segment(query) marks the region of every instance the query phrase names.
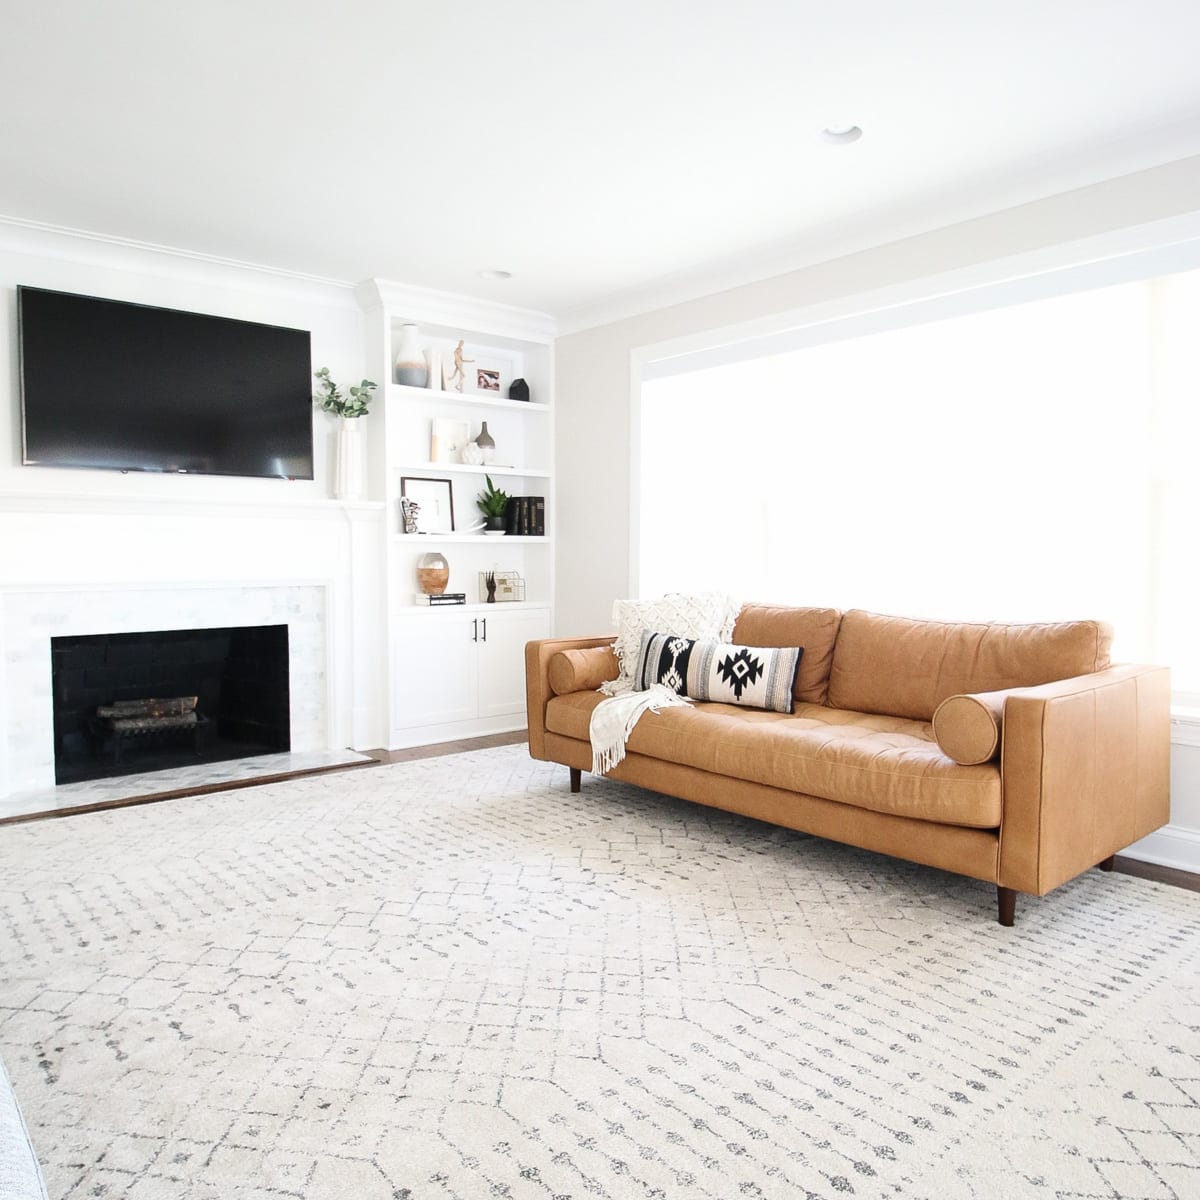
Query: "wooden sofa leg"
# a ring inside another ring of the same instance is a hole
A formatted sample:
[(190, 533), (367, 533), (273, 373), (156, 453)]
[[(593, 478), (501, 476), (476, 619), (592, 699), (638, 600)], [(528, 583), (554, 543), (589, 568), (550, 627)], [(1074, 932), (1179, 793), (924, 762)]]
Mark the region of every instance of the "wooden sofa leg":
[(1109, 856), (1098, 864), (1099, 869), (1103, 871), (1110, 872), (1114, 870), (1115, 862), (1115, 854)]
[(1010, 927), (1014, 925), (1017, 891), (1013, 889), (997, 885), (998, 921), (1001, 926)]
[(581, 780), (582, 772), (580, 768), (569, 767), (570, 775), (570, 793), (578, 793), (581, 791)]

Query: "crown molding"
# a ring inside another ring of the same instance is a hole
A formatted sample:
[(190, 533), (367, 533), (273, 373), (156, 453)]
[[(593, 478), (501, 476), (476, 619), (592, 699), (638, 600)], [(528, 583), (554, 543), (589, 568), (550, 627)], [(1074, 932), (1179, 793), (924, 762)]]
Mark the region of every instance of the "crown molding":
[(457, 328), (476, 329), (487, 333), (529, 342), (552, 343), (558, 333), (557, 321), (550, 314), (470, 296), (372, 278), (359, 283), (355, 289), (358, 303), (366, 313), (381, 310), (411, 318), (415, 322), (431, 323)]
[(202, 252), (0, 214), (0, 251), (97, 266), (177, 279), (181, 277), (205, 285), (287, 295), (338, 308), (356, 308), (352, 283)]
[[(760, 245), (696, 268), (662, 276), (639, 288), (628, 289), (590, 303), (566, 309), (558, 314), (559, 336), (582, 332), (775, 279), (822, 264), (922, 237), (966, 232), (977, 222), (979, 238), (985, 243), (998, 224), (1026, 219), (1035, 231), (1043, 212), (1051, 219), (1065, 205), (1074, 205), (1080, 213), (1102, 204), (1114, 214), (1112, 229), (1199, 210), (1200, 154), (1196, 154), (1196, 134), (1191, 130), (1188, 139), (1158, 150), (1146, 149), (1123, 173), (1111, 174), (1097, 164), (1060, 169), (1053, 177), (1041, 173), (1023, 180), (1007, 179), (1001, 174), (978, 180), (952, 197), (919, 197), (883, 218), (871, 210), (854, 211), (806, 232), (803, 238)], [(1158, 197), (1162, 211), (1120, 220), (1120, 214), (1144, 212), (1150, 197)]]

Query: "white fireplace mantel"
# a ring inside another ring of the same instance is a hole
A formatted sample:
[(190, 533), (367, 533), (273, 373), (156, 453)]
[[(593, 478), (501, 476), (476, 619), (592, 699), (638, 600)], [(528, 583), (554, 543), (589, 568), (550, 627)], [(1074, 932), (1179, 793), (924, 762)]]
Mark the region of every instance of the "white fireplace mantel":
[(53, 704), (50, 638), (60, 636), (285, 624), (289, 632), (290, 709), (292, 749), (300, 752), (330, 749), (333, 712), (336, 637), (331, 618), (337, 602), (333, 580), (303, 579), (285, 583), (213, 582), (160, 585), (30, 585), (0, 589), (0, 651), (4, 667), (0, 691), (0, 728), (4, 752), (0, 759), (0, 795), (50, 787), (54, 784)]

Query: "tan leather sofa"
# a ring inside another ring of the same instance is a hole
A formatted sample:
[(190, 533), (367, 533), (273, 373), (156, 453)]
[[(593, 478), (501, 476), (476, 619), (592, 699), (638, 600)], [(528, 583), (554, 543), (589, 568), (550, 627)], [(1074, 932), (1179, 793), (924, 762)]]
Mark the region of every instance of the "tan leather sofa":
[[(944, 623), (829, 609), (747, 605), (739, 614), (732, 641), (750, 646), (803, 646), (792, 715), (710, 702), (643, 715), (629, 739), (627, 756), (610, 775), (656, 791), (997, 884), (1000, 924), (1012, 925), (1017, 891), (1040, 896), (1095, 865), (1111, 870), (1113, 854), (1166, 823), (1169, 809), (1169, 672), (1162, 667), (1109, 664), (1110, 628), (1099, 622), (1022, 625)], [(529, 748), (533, 757), (569, 766), (573, 792), (592, 763), (587, 727), (603, 681), (619, 675), (611, 637), (531, 641), (526, 651)]]

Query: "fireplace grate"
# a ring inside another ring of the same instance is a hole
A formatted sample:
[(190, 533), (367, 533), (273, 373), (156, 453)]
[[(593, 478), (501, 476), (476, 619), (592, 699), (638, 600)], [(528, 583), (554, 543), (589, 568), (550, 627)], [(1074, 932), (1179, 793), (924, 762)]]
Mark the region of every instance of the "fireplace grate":
[(92, 732), (103, 748), (108, 747), (114, 765), (119, 765), (126, 750), (133, 747), (142, 748), (190, 741), (195, 755), (200, 756), (208, 724), (207, 718), (196, 711), (198, 696), (116, 700), (110, 704), (98, 706), (92, 724)]

